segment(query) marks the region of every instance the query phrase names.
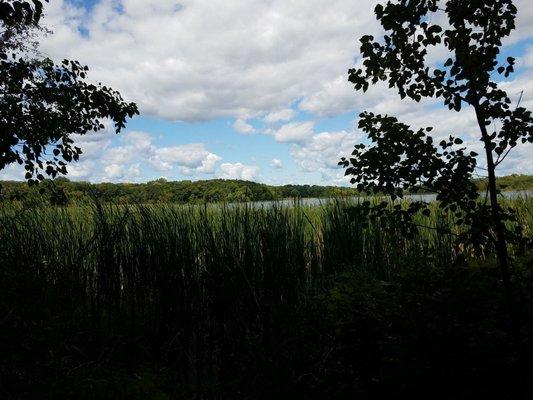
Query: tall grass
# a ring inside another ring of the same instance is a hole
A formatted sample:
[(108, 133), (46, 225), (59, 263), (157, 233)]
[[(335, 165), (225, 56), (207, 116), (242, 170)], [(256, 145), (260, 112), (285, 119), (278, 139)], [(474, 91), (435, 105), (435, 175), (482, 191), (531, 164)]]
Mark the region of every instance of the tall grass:
[[(280, 362), (284, 346), (293, 346), (287, 334), (295, 311), (305, 306), (307, 300), (328, 287), (327, 281), (340, 274), (357, 269), (384, 280), (389, 279), (403, 266), (416, 264), (422, 266), (450, 264), (454, 259), (453, 238), (428, 228), (412, 239), (406, 239), (376, 224), (364, 225), (348, 200), (340, 200), (318, 207), (269, 205), (265, 207), (248, 206), (102, 206), (17, 210), (4, 207), (0, 209), (0, 267), (3, 282), (13, 282), (12, 289), (6, 290), (14, 305), (21, 304), (20, 296), (35, 296), (34, 304), (43, 304), (42, 317), (61, 316), (59, 320), (95, 341), (94, 349), (108, 348), (109, 353), (123, 351), (126, 358), (141, 353), (166, 361), (186, 372), (177, 378), (184, 387), (202, 391), (214, 389), (219, 382), (231, 382), (248, 364), (242, 361), (251, 354), (260, 359), (253, 364), (269, 370), (284, 369)], [(533, 226), (533, 202), (529, 199), (514, 200), (521, 220), (530, 232)], [(424, 225), (436, 227), (451, 223), (434, 217), (424, 221)]]

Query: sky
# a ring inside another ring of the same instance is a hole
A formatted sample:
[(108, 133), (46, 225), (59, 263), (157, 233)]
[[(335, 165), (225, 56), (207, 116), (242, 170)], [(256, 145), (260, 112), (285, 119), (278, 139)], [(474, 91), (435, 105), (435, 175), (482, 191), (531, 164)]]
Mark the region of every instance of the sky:
[[(380, 27), (372, 12), (378, 0), (49, 0), (42, 23), (54, 33), (41, 40), (41, 53), (55, 60), (75, 59), (90, 67), (88, 80), (108, 85), (121, 92), (124, 99), (138, 103), (141, 115), (130, 120), (122, 134), (115, 135), (110, 126), (98, 133), (74, 137), (84, 152), (79, 162), (69, 166), (68, 179), (96, 182), (145, 182), (163, 177), (168, 180), (243, 179), (277, 185), (290, 184), (347, 185), (343, 170), (337, 166), (339, 159), (350, 154), (355, 144), (364, 140), (364, 135), (357, 128), (357, 117), (363, 109), (393, 115), (416, 128), (434, 126), (434, 137), (461, 136), (473, 150), (481, 150), (474, 114), (467, 109), (459, 113), (451, 112), (439, 101), (431, 100), (418, 103), (400, 99), (396, 91), (383, 85), (374, 86), (366, 93), (356, 92), (347, 80), (347, 69), (360, 64), (359, 38), (366, 34), (381, 35)], [(517, 73), (501, 84), (515, 102), (524, 91), (521, 105), (533, 110), (533, 0), (515, 0), (519, 13), (517, 29), (505, 43), (504, 53), (517, 57)], [(528, 145), (514, 150), (500, 167), (499, 174), (521, 173), (533, 174), (533, 147)], [(17, 164), (0, 172), (0, 179), (22, 179), (24, 173)], [(434, 51), (429, 60), (436, 65), (447, 57), (445, 52)], [(433, 22), (443, 17), (435, 14)]]

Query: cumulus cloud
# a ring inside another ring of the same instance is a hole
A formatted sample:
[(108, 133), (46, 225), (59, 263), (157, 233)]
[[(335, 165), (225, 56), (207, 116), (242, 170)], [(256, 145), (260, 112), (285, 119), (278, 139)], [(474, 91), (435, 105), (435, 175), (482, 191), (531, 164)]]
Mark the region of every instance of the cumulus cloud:
[(271, 166), (275, 169), (282, 169), (283, 167), (283, 162), (281, 160), (277, 159), (273, 159), (271, 162)]
[(152, 167), (159, 171), (170, 171), (175, 168), (182, 173), (188, 175), (192, 175), (196, 173), (213, 174), (216, 165), (222, 158), (208, 151), (203, 143), (194, 143), (178, 145), (166, 147), (157, 147), (153, 145), (151, 136), (141, 132), (130, 132), (125, 137), (126, 146), (108, 150), (108, 153), (117, 153), (121, 156), (123, 152), (128, 155), (129, 159), (124, 160), (123, 162), (133, 159), (139, 159), (147, 161)]
[(75, 180), (86, 180), (90, 179), (93, 175), (97, 164), (94, 160), (89, 159), (83, 161), (71, 163), (67, 166), (68, 173), (67, 178)]
[(138, 102), (144, 114), (172, 120), (197, 121), (221, 117), (262, 116), (285, 109), (290, 104), (312, 95), (326, 82), (346, 73), (357, 51), (357, 37), (379, 30), (372, 10), (378, 0), (333, 0), (328, 2), (303, 0), (292, 1), (228, 0), (218, 6), (207, 0), (143, 0), (101, 0), (88, 11), (65, 0), (57, 0), (47, 5), (45, 22), (55, 33), (43, 42), (42, 51), (59, 60), (65, 57), (77, 59), (91, 67), (90, 77), (119, 89), (128, 99)]
[(205, 149), (205, 145), (201, 143), (193, 143), (191, 144), (186, 144), (169, 147), (165, 147), (154, 149), (151, 159), (155, 159), (165, 167), (161, 169), (170, 169), (174, 165), (192, 168), (198, 168), (205, 162), (212, 158), (221, 159), (215, 155), (210, 153)]
[(200, 166), (196, 167), (196, 171), (203, 174), (213, 174), (215, 170), (215, 168), (218, 163), (222, 158), (215, 154), (211, 153), (209, 153), (202, 161)]
[(233, 128), (236, 132), (244, 134), (250, 134), (254, 132), (254, 127), (246, 122), (246, 120), (241, 119), (237, 119), (233, 125)]
[(286, 122), (291, 120), (296, 116), (296, 112), (292, 109), (290, 108), (286, 108), (288, 109), (277, 110), (279, 111), (274, 111), (269, 113), (264, 117), (264, 121), (269, 124), (272, 124), (278, 122)]
[[(45, 22), (55, 32), (43, 42), (42, 51), (60, 60), (65, 57), (78, 59), (91, 66), (91, 77), (119, 89), (127, 98), (138, 102), (144, 114), (172, 120), (196, 121), (224, 117), (236, 118), (265, 116), (266, 122), (291, 120), (289, 105), (300, 101), (300, 109), (322, 115), (335, 115), (358, 106), (357, 95), (347, 81), (347, 70), (358, 62), (359, 43), (358, 38), (365, 34), (377, 35), (382, 31), (372, 11), (379, 0), (332, 0), (327, 2), (315, 0), (270, 0), (228, 0), (218, 5), (208, 0), (100, 0), (89, 11), (66, 0), (55, 0), (46, 6)], [(506, 43), (513, 43), (533, 36), (533, 3), (529, 0), (515, 0), (518, 10), (517, 29)], [(432, 15), (433, 22), (440, 22), (443, 12)], [(441, 59), (444, 54), (430, 54), (431, 61)]]
[[(160, 171), (177, 172), (184, 175), (213, 174), (221, 157), (207, 150), (204, 143), (191, 143), (172, 146), (157, 147), (153, 142), (153, 137), (146, 132), (132, 131), (121, 136), (121, 145), (113, 146), (106, 142), (106, 146), (101, 148), (99, 157), (93, 156), (86, 158), (84, 153), (79, 163), (73, 163), (68, 166), (69, 177), (75, 179), (88, 179), (96, 181), (134, 181), (142, 179), (142, 172), (145, 167), (149, 166), (155, 170)], [(97, 144), (102, 140), (96, 140)]]
[(95, 159), (101, 156), (102, 152), (110, 146), (113, 139), (116, 135), (111, 121), (105, 120), (103, 124), (105, 128), (97, 132), (91, 132), (84, 135), (73, 134), (70, 138), (74, 141), (74, 145), (79, 147), (83, 150), (82, 156), (84, 160)]
[(124, 165), (114, 164), (110, 164), (106, 166), (105, 165), (104, 170), (106, 178), (113, 181), (120, 180), (134, 181), (141, 175), (140, 166), (139, 164)]
[(300, 110), (310, 112), (320, 116), (333, 116), (354, 109), (357, 104), (357, 97), (362, 95), (356, 93), (347, 79), (347, 74), (343, 73), (332, 80), (326, 81), (312, 94), (304, 98), (299, 105)]
[(310, 121), (306, 121), (304, 122), (294, 122), (286, 124), (281, 127), (276, 131), (273, 132), (273, 135), (276, 141), (282, 143), (301, 143), (309, 139), (313, 135), (314, 131), (314, 122)]
[[(222, 8), (207, 0), (100, 0), (89, 10), (65, 0), (57, 0), (47, 5), (44, 22), (55, 32), (43, 42), (42, 51), (58, 59), (66, 57), (78, 59), (91, 66), (91, 78), (111, 85), (139, 104), (144, 114), (172, 120), (197, 121), (223, 117), (238, 118), (263, 116), (267, 123), (294, 119), (289, 104), (299, 103), (299, 109), (321, 116), (331, 116), (356, 109), (390, 95), (391, 90), (376, 90), (374, 101), (366, 94), (356, 93), (347, 81), (347, 69), (360, 63), (358, 38), (365, 34), (377, 35), (382, 31), (372, 11), (379, 0), (334, 0), (327, 2), (315, 0), (273, 1), (251, 0), (247, 1), (227, 0)], [(533, 3), (529, 0), (515, 0), (519, 10), (516, 30), (507, 44), (533, 37)], [(250, 133), (252, 128), (243, 119), (238, 119), (234, 127), (241, 133)], [(432, 15), (432, 21), (442, 23), (443, 12)], [(431, 54), (431, 60), (439, 60), (444, 54)], [(390, 100), (383, 105), (399, 105)]]
[(112, 179), (116, 178), (120, 178), (123, 176), (124, 172), (124, 167), (123, 165), (115, 164), (108, 164), (104, 169), (106, 176)]
[(341, 157), (349, 155), (352, 151), (355, 144), (362, 139), (362, 135), (352, 132), (340, 131), (342, 132), (322, 132), (313, 136), (310, 141), (302, 145), (295, 145), (292, 149), (291, 153), (297, 164), (305, 171), (309, 172), (320, 171), (326, 169), (339, 169), (338, 163)]
[(218, 176), (223, 179), (236, 179), (247, 180), (251, 181), (257, 178), (259, 171), (259, 167), (252, 165), (245, 165), (241, 163), (224, 163), (220, 165), (220, 170)]

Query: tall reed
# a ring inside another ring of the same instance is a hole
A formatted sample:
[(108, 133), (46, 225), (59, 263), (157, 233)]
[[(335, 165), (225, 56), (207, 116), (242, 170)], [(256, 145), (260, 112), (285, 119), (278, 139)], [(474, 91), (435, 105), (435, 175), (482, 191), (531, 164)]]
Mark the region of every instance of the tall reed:
[[(290, 338), (280, 338), (281, 332), (288, 332), (295, 311), (309, 299), (328, 287), (328, 282), (340, 274), (357, 270), (387, 281), (405, 265), (429, 266), (450, 263), (454, 258), (453, 238), (425, 228), (416, 238), (406, 239), (376, 223), (366, 225), (354, 206), (354, 200), (338, 200), (319, 207), (273, 204), (265, 206), (250, 205), (184, 206), (162, 205), (114, 206), (95, 204), (91, 207), (48, 208), (24, 210), (0, 207), (0, 269), (4, 282), (15, 282), (9, 296), (18, 296), (25, 290), (37, 299), (34, 304), (43, 304), (42, 314), (61, 316), (60, 320), (91, 333), (90, 337), (117, 344), (112, 337), (126, 338), (145, 353), (163, 359), (189, 373), (180, 376), (181, 384), (195, 390), (206, 390), (219, 382), (230, 382), (246, 364), (241, 361), (250, 354), (262, 354), (259, 364), (274, 371), (285, 368), (279, 364), (284, 345)], [(526, 230), (531, 231), (533, 224), (533, 202), (529, 199), (514, 200)], [(423, 226), (438, 228), (453, 221), (420, 216)]]

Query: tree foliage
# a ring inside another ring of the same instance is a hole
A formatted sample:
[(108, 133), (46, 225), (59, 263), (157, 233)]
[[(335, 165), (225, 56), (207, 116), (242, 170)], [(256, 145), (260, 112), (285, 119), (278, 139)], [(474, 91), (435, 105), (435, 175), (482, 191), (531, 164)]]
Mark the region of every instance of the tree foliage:
[(126, 120), (139, 113), (134, 103), (126, 103), (118, 92), (101, 84), (92, 84), (85, 81), (89, 68), (76, 61), (63, 60), (59, 65), (48, 58), (35, 57), (27, 47), (29, 32), (38, 27), (43, 8), (42, 4), (39, 0), (25, 1), (0, 1), (0, 24), (1, 34), (5, 39), (0, 47), (0, 130), (2, 134), (0, 138), (0, 170), (13, 163), (23, 165), (26, 170), (25, 177), (31, 185), (44, 180), (46, 175), (53, 178), (60, 174), (67, 174), (67, 163), (78, 160), (83, 150), (76, 145), (70, 135), (77, 134), (81, 135), (97, 131), (104, 128), (104, 122), (109, 118), (113, 123), (117, 134), (125, 127)]
[(95, 197), (104, 203), (121, 204), (148, 204), (161, 203), (194, 204), (210, 202), (234, 202), (267, 201), (294, 198), (322, 198), (338, 196), (354, 196), (358, 193), (352, 188), (347, 188), (310, 185), (296, 185), (272, 186), (254, 182), (235, 180), (224, 180), (220, 179), (200, 181), (168, 181), (161, 179), (142, 184), (126, 183), (105, 183), (91, 184), (84, 182), (74, 182), (62, 177), (54, 180), (44, 180), (39, 188), (29, 187), (21, 182), (4, 181), (0, 182), (2, 189), (2, 201), (18, 204), (25, 208), (29, 208), (47, 205), (86, 204), (92, 204)]
[(42, 1), (36, 0), (27, 1), (9, 0), (2, 0), (0, 3), (0, 19), (6, 26), (10, 27), (23, 24), (26, 25), (33, 25), (38, 24), (43, 12), (43, 6)]
[[(391, 117), (366, 113), (361, 114), (360, 128), (368, 134), (371, 146), (358, 145), (350, 158), (340, 162), (360, 189), (385, 192), (393, 198), (402, 196), (404, 191), (421, 186), (437, 194), (441, 209), (453, 211), (459, 224), (464, 226), (465, 233), (458, 237), (461, 244), (473, 245), (477, 251), (495, 250), (498, 257), (512, 321), (515, 339), (519, 337), (517, 320), (513, 314), (514, 303), (508, 261), (507, 243), (521, 235), (520, 225), (515, 227), (513, 232), (507, 229), (516, 220), (511, 210), (502, 208), (499, 203), (496, 182), (496, 169), (519, 143), (533, 143), (533, 119), (530, 112), (519, 104), (513, 105), (509, 95), (498, 84), (502, 77), (507, 78), (514, 70), (515, 60), (512, 56), (503, 59), (501, 55), (502, 40), (510, 35), (515, 26), (517, 10), (512, 0), (399, 0), (376, 6), (375, 13), (385, 32), (382, 41), (375, 41), (371, 34), (361, 37), (362, 68), (349, 69), (349, 81), (353, 83), (356, 90), (366, 91), (372, 83), (387, 82), (390, 88), (395, 88), (402, 99), (409, 98), (417, 102), (425, 98), (440, 98), (449, 109), (457, 112), (467, 105), (474, 109), (485, 152), (488, 191), (484, 202), (478, 202), (478, 195), (472, 183), (477, 154), (456, 147), (462, 143), (461, 139), (451, 136), (436, 147), (428, 133), (431, 128), (415, 131)], [(411, 205), (407, 211), (397, 206), (392, 213), (393, 219), (401, 217), (406, 233), (417, 232), (410, 209), (430, 213), (426, 203), (419, 202)], [(428, 55), (438, 47), (443, 48), (449, 55), (438, 68), (432, 68)], [(369, 208), (369, 212), (380, 217), (391, 215), (382, 208)], [(443, 22), (442, 26), (432, 22), (434, 16)]]
[[(394, 198), (403, 196), (406, 190), (412, 191), (421, 188), (436, 193), (442, 208), (454, 211), (459, 221), (468, 228), (475, 228), (473, 235), (484, 234), (483, 246), (490, 245), (491, 232), (507, 213), (498, 205), (494, 171), (512, 149), (520, 143), (533, 142), (533, 121), (530, 112), (519, 105), (513, 106), (508, 94), (500, 88), (496, 75), (507, 77), (514, 71), (515, 58), (500, 59), (502, 41), (514, 29), (517, 10), (511, 0), (446, 0), (402, 0), (376, 6), (375, 13), (385, 32), (383, 41), (375, 41), (373, 36), (368, 35), (361, 37), (362, 68), (349, 70), (349, 79), (357, 90), (366, 91), (370, 85), (383, 81), (396, 90), (402, 99), (409, 98), (418, 102), (423, 98), (440, 98), (450, 110), (460, 111), (464, 106), (474, 107), (480, 127), (480, 138), (485, 146), (491, 193), (491, 206), (476, 203), (478, 196), (473, 180), (478, 154), (466, 150), (460, 138), (452, 136), (436, 145), (430, 135), (432, 128), (413, 130), (393, 117), (364, 112), (358, 127), (366, 132), (371, 143), (370, 147), (359, 143), (349, 159), (342, 159), (341, 163), (360, 190), (386, 193)], [(450, 55), (438, 68), (433, 68), (428, 61), (429, 52), (436, 46), (444, 47)], [(447, 18), (442, 26), (430, 22), (434, 15), (442, 16), (443, 12)], [(426, 208), (427, 204), (419, 203), (416, 208)], [(489, 126), (495, 128), (490, 133)]]

